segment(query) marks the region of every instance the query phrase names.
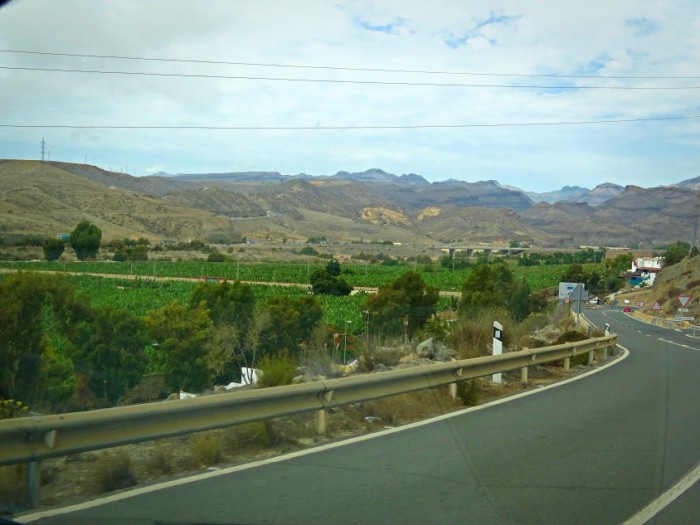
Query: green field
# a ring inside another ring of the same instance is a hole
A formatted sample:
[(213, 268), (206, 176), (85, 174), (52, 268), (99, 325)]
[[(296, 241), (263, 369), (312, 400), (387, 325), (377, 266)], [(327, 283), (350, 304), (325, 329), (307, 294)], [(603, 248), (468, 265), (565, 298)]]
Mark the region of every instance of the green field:
[[(141, 276), (141, 278), (105, 278), (87, 275), (69, 275), (79, 292), (89, 297), (94, 307), (112, 306), (125, 308), (139, 316), (145, 315), (149, 310), (157, 309), (175, 300), (186, 304), (197, 283), (193, 281), (155, 280), (151, 277), (193, 277), (212, 276), (233, 280), (239, 278), (244, 281), (308, 284), (310, 273), (324, 265), (247, 263), (160, 262), (121, 263), (103, 262), (51, 263), (47, 262), (2, 262), (0, 267), (28, 270), (49, 270), (81, 273), (118, 274)], [(469, 274), (469, 269), (453, 271), (435, 266), (411, 265), (388, 266), (343, 264), (344, 273), (341, 277), (354, 286), (378, 287), (387, 284), (409, 270), (419, 271), (427, 283), (443, 291), (458, 291)], [(362, 309), (366, 297), (363, 292), (349, 297), (316, 296), (324, 311), (326, 322), (342, 332), (346, 323), (350, 333), (361, 333), (365, 330)], [(511, 267), (516, 279), (524, 278), (534, 291), (557, 285), (567, 265)], [(263, 306), (271, 297), (282, 296), (292, 297), (308, 294), (309, 290), (301, 287), (254, 284), (253, 288), (258, 305)], [(442, 297), (437, 309), (447, 309), (450, 299)]]
[[(197, 278), (205, 276), (218, 277), (230, 280), (238, 279), (251, 282), (308, 284), (311, 274), (316, 270), (324, 268), (325, 263), (311, 264), (237, 263), (212, 263), (193, 261), (171, 262), (156, 261), (132, 262), (1, 262), (0, 267), (30, 270), (47, 270), (86, 273), (117, 274), (132, 275), (147, 277), (184, 277)], [(422, 276), (426, 283), (443, 291), (459, 291), (470, 270), (454, 270), (442, 268), (437, 265), (404, 264), (396, 266), (386, 266), (374, 264), (342, 264), (344, 273), (340, 276), (353, 286), (368, 287), (378, 287), (388, 284), (407, 271), (418, 271)], [(516, 278), (525, 278), (533, 291), (557, 285), (569, 265), (549, 265), (522, 267), (513, 265), (512, 269)], [(601, 266), (592, 264), (583, 266), (588, 268)]]

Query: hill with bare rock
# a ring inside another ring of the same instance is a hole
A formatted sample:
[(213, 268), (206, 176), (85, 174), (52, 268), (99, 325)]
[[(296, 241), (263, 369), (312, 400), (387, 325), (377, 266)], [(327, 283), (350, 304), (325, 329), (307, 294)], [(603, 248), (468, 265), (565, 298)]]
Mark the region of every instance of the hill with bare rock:
[(11, 161), (0, 164), (0, 217), (3, 233), (51, 235), (70, 232), (83, 217), (98, 225), (102, 230), (105, 238), (190, 238), (205, 237), (209, 232), (220, 231), (230, 233), (231, 228), (228, 219), (203, 210), (171, 204), (151, 196), (100, 183), (90, 178), (75, 174), (51, 163), (43, 163), (36, 161)]
[(106, 238), (143, 237), (154, 239), (238, 239), (242, 237), (275, 241), (324, 237), (330, 241), (351, 242), (378, 240), (431, 245), (447, 242), (504, 243), (516, 241), (542, 247), (575, 247), (581, 245), (654, 245), (692, 238), (696, 225), (700, 193), (693, 185), (693, 178), (678, 185), (647, 189), (630, 186), (601, 185), (588, 193), (599, 199), (572, 197), (581, 187), (568, 196), (582, 201), (535, 202), (521, 191), (490, 181), (467, 182), (452, 180), (431, 183), (417, 174), (395, 175), (376, 168), (362, 172), (339, 172), (330, 176), (284, 175), (277, 172), (255, 172), (165, 175), (138, 177), (107, 171), (89, 165), (52, 162), (0, 160), (0, 234), (4, 236), (29, 234), (52, 235), (69, 231), (84, 217), (100, 226)]
[[(700, 321), (700, 254), (693, 257), (687, 257), (678, 263), (661, 269), (652, 287), (639, 288), (632, 292), (621, 296), (630, 300), (632, 305), (638, 301), (642, 301), (646, 304), (641, 310), (651, 316), (655, 313), (652, 308), (655, 302), (659, 303), (661, 310), (657, 315), (682, 315), (693, 316)], [(679, 312), (678, 310), (681, 306), (678, 300), (679, 295), (691, 296), (692, 300), (687, 306), (689, 312)]]

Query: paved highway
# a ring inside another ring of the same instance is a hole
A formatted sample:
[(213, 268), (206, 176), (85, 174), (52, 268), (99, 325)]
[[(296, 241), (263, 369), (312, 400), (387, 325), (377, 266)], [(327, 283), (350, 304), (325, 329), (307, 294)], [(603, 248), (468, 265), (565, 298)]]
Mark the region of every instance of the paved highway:
[[(630, 354), (626, 359), (593, 375), (517, 399), (353, 443), (293, 455), (288, 459), (206, 475), (194, 482), (144, 488), (80, 507), (69, 513), (24, 515), (22, 522), (90, 524), (213, 523), (223, 524), (294, 523), (376, 523), (573, 524), (621, 524), (643, 511), (629, 523), (654, 523), (658, 525), (700, 523), (700, 483), (696, 483), (700, 450), (700, 388), (697, 376), (700, 365), (700, 341), (676, 332), (642, 324), (620, 312), (598, 311), (588, 314), (594, 323), (608, 322)], [(681, 494), (672, 502), (669, 494)]]

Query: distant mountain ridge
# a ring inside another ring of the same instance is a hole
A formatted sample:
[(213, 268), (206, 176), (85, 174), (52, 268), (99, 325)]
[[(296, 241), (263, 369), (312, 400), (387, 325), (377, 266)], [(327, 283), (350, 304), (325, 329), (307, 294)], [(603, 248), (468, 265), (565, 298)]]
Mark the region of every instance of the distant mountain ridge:
[(589, 189), (578, 186), (564, 186), (559, 190), (537, 193), (539, 192), (525, 191), (521, 190), (532, 200), (535, 202), (546, 202), (552, 204), (552, 203), (564, 200), (571, 200), (571, 198), (580, 196), (590, 191)]
[[(546, 192), (534, 192), (507, 185), (502, 185), (496, 181), (467, 182), (450, 178), (443, 181), (430, 182), (422, 176), (414, 173), (398, 175), (390, 173), (378, 168), (372, 168), (362, 172), (339, 171), (332, 175), (310, 175), (302, 173), (293, 175), (262, 171), (170, 175), (164, 172), (156, 173), (156, 177), (169, 178), (184, 182), (207, 181), (221, 183), (282, 183), (294, 180), (340, 180), (344, 181), (419, 187), (427, 187), (438, 184), (443, 188), (452, 185), (463, 190), (469, 184), (475, 189), (477, 184), (482, 188), (489, 184), (493, 186), (491, 193), (496, 194), (501, 190), (520, 193), (528, 200), (516, 204), (511, 193), (507, 206), (511, 205), (515, 209), (524, 209), (533, 203), (544, 202), (552, 204), (558, 202), (584, 202), (596, 207), (625, 190), (622, 186), (611, 183), (603, 183), (592, 189), (578, 186), (565, 186), (560, 189)], [(689, 187), (700, 186), (699, 178), (678, 182), (679, 186)], [(462, 198), (463, 204), (476, 205), (476, 201)], [(489, 206), (488, 199), (485, 205)]]
[(646, 189), (633, 186), (622, 187), (608, 182), (590, 190), (579, 187), (564, 187), (558, 197), (569, 198), (550, 203), (494, 181), (465, 182), (453, 179), (431, 183), (418, 174), (395, 175), (376, 168), (356, 173), (342, 171), (327, 176), (289, 175), (267, 171), (166, 175), (135, 177), (87, 165), (55, 162), (0, 160), (0, 234), (54, 234), (70, 230), (83, 216), (97, 223), (108, 237), (144, 237), (167, 239), (208, 238), (293, 239), (300, 241), (319, 236), (338, 242), (381, 240), (420, 244), (524, 242), (539, 246), (618, 245), (651, 245), (691, 238), (697, 221), (698, 177), (675, 185)]

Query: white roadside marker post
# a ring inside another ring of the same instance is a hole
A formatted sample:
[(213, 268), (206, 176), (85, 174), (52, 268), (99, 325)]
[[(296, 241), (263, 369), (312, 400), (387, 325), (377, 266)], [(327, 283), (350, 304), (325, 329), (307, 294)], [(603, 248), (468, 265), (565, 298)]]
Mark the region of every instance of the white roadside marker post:
[[(493, 327), (493, 340), (492, 355), (498, 355), (502, 354), (503, 325), (494, 320)], [(492, 375), (492, 382), (499, 384), (502, 382), (502, 373), (497, 373)]]

